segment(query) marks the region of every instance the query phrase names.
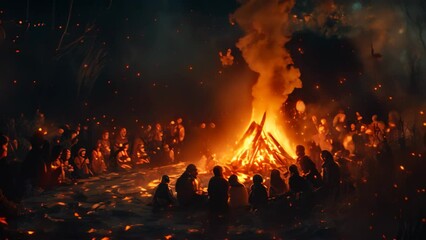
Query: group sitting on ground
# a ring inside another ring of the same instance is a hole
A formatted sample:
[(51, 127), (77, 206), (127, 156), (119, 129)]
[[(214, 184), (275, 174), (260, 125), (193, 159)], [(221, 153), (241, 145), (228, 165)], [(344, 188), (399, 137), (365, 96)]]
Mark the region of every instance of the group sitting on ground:
[[(22, 199), (54, 188), (60, 185), (67, 185), (74, 184), (77, 180), (100, 175), (110, 172), (127, 171), (134, 168), (159, 166), (174, 163), (178, 161), (185, 136), (185, 131), (182, 118), (172, 121), (163, 129), (158, 122), (153, 129), (149, 124), (130, 138), (125, 127), (115, 128), (116, 132), (104, 129), (97, 139), (92, 137), (97, 136), (94, 128), (79, 124), (73, 127), (69, 124), (50, 126), (45, 122), (44, 115), (38, 112), (33, 124), (23, 118), (14, 124), (8, 124), (5, 129), (0, 125), (1, 129), (0, 136), (1, 149), (0, 164), (0, 217), (17, 214), (17, 207)], [(47, 132), (48, 128), (57, 130)], [(14, 118), (10, 122), (15, 123)], [(110, 134), (114, 136), (110, 139)]]
[[(322, 199), (333, 200), (337, 200), (340, 194), (341, 182), (341, 170), (330, 152), (326, 150), (322, 151), (320, 156), (323, 161), (321, 175), (310, 158), (304, 154), (304, 146), (298, 145), (296, 151), (298, 156), (297, 163), (289, 166), (287, 170), (287, 174), (282, 173), (277, 169), (272, 169), (268, 188), (265, 184), (264, 178), (259, 174), (252, 175), (252, 185), (248, 188), (244, 185), (240, 183), (236, 174), (231, 174), (228, 179), (225, 178), (223, 166), (215, 166), (212, 171), (214, 176), (209, 180), (207, 192), (203, 192), (198, 179), (198, 168), (193, 164), (189, 164), (186, 169), (177, 180), (175, 185), (176, 195), (176, 199), (169, 185), (170, 181), (168, 176), (164, 175), (161, 182), (156, 189), (154, 194), (153, 203), (155, 209), (167, 208), (171, 206), (177, 205), (183, 208), (193, 208), (206, 206), (212, 212), (223, 213), (228, 212), (229, 208), (234, 209), (251, 209), (255, 211), (261, 210), (267, 206), (270, 201), (289, 201), (289, 199), (296, 201), (303, 198), (306, 203), (306, 199), (313, 201), (313, 195), (316, 200)], [(300, 176), (299, 168), (303, 170)], [(287, 185), (285, 179), (288, 178)]]

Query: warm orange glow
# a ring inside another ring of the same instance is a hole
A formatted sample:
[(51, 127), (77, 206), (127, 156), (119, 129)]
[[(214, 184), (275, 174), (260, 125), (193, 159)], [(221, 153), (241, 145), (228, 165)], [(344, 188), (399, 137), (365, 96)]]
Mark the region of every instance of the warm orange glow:
[(5, 225), (9, 225), (8, 224), (5, 217), (0, 217), (0, 223)]
[(294, 158), (292, 147), (290, 141), (286, 136), (284, 132), (277, 127), (272, 121), (268, 121), (265, 112), (261, 122), (252, 121), (242, 138), (237, 142), (231, 162), (229, 163), (232, 173), (237, 175), (241, 182), (248, 180), (250, 176), (243, 174), (249, 172), (261, 172), (270, 170), (272, 168), (276, 168), (285, 167), (292, 163)]
[(28, 235), (33, 235), (35, 232), (36, 231), (27, 231)]
[(132, 227), (130, 225), (126, 225), (125, 227), (125, 231), (127, 231)]

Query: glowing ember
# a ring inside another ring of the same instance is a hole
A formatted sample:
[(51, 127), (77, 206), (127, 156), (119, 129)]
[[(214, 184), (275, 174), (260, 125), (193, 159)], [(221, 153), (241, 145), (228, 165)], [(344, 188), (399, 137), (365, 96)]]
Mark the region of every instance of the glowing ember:
[(9, 225), (8, 224), (5, 217), (0, 217), (0, 223), (5, 225)]

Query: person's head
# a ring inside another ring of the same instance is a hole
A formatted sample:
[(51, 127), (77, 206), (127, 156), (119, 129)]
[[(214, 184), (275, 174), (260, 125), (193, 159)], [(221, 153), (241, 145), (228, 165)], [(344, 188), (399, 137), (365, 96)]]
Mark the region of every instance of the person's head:
[(4, 158), (7, 157), (8, 153), (8, 144), (9, 140), (7, 136), (3, 135), (0, 135), (0, 158)]
[(96, 144), (95, 149), (100, 150), (102, 146), (102, 144), (99, 140)]
[(291, 175), (299, 175), (299, 173), (298, 169), (296, 165), (293, 164), (289, 166), (289, 171)]
[(276, 169), (273, 169), (271, 172), (270, 179), (271, 177), (271, 181), (273, 181), (277, 179), (280, 179), (281, 178), (280, 173), (280, 171)]
[(170, 148), (168, 144), (164, 144), (163, 149), (165, 152), (169, 152), (170, 150)]
[(158, 131), (162, 130), (161, 124), (160, 123), (156, 123), (155, 127), (157, 131), (158, 129)]
[(166, 183), (167, 185), (170, 181), (169, 176), (167, 175), (163, 175), (161, 181), (161, 183)]
[(108, 131), (104, 131), (102, 134), (102, 139), (104, 140), (108, 140), (109, 138), (109, 132)]
[(334, 161), (333, 159), (333, 155), (328, 151), (327, 150), (323, 150), (320, 155), (322, 160), (325, 162), (329, 162)]
[(71, 153), (70, 149), (65, 148), (65, 149), (62, 150), (61, 155), (61, 159), (64, 160), (69, 160), (71, 157)]
[(255, 184), (262, 184), (263, 180), (263, 177), (259, 174), (255, 174), (252, 179), (254, 185)]
[(198, 170), (194, 164), (189, 164), (186, 169), (186, 172), (195, 177), (197, 177), (198, 173)]
[(86, 157), (86, 149), (84, 148), (80, 148), (78, 152), (78, 156), (81, 157)]
[(214, 176), (222, 176), (223, 174), (223, 168), (220, 166), (215, 166), (213, 169)]
[(351, 131), (355, 131), (356, 130), (356, 126), (353, 122), (350, 126)]
[(375, 122), (378, 120), (378, 116), (377, 115), (373, 115), (372, 117), (372, 121)]
[(239, 184), (238, 180), (238, 176), (234, 174), (232, 174), (228, 179), (228, 181), (231, 186), (235, 186)]
[(119, 133), (120, 137), (125, 138), (127, 133), (127, 129), (123, 127), (123, 128), (120, 129)]
[(303, 157), (305, 154), (305, 147), (302, 145), (297, 145), (296, 148), (296, 155), (299, 157)]

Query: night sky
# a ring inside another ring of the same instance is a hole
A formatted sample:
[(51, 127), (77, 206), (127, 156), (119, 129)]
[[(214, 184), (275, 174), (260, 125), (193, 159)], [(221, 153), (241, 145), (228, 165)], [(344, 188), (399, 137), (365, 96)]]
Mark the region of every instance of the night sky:
[[(125, 122), (165, 120), (182, 116), (195, 123), (205, 121), (240, 123), (249, 116), (251, 105), (251, 88), (257, 80), (257, 74), (250, 70), (235, 43), (244, 35), (243, 30), (229, 19), (242, 3), (237, 1), (221, 0), (216, 1), (200, 0), (124, 1), (105, 0), (83, 1), (58, 1), (50, 0), (34, 1), (18, 0), (0, 2), (1, 37), (0, 42), (1, 79), (0, 83), (2, 115), (17, 116), (20, 112), (31, 116), (38, 108), (54, 119), (72, 119), (80, 121), (89, 117), (107, 115)], [(421, 46), (423, 39), (409, 33), (423, 31), (423, 26), (416, 27), (422, 16), (415, 8), (422, 1), (407, 1), (405, 16), (403, 7), (393, 4), (385, 7), (385, 1), (335, 1), (335, 6), (329, 1), (297, 1), (291, 12), (292, 30), (291, 41), (285, 44), (301, 74), (303, 89), (297, 89), (289, 97), (288, 105), (301, 98), (314, 110), (319, 106), (327, 106), (327, 111), (332, 113), (338, 109), (356, 110), (368, 115), (377, 112), (384, 115), (392, 108), (404, 108), (400, 100), (408, 96), (413, 97), (415, 102), (424, 103), (424, 50)], [(222, 66), (218, 54), (230, 48), (235, 59), (232, 66)], [(396, 16), (405, 20), (399, 28), (390, 21)], [(67, 34), (63, 35), (71, 4), (72, 8)], [(379, 59), (371, 52), (372, 48), (384, 56)], [(324, 115), (324, 108), (317, 108)], [(399, 66), (399, 73), (394, 73)]]

